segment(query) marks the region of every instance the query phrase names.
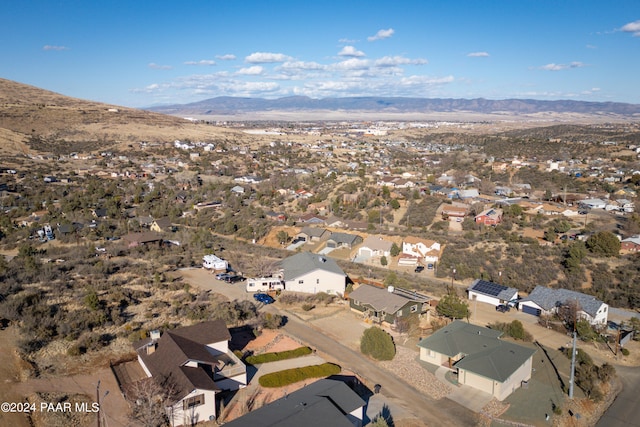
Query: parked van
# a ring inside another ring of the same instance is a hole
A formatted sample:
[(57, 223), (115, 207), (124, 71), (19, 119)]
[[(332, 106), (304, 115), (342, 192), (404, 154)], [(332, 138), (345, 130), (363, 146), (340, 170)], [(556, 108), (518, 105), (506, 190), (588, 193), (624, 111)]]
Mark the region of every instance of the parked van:
[(272, 290), (284, 290), (284, 283), (281, 278), (273, 277), (269, 277), (267, 278), (252, 278), (247, 280), (246, 291), (249, 292), (264, 292)]

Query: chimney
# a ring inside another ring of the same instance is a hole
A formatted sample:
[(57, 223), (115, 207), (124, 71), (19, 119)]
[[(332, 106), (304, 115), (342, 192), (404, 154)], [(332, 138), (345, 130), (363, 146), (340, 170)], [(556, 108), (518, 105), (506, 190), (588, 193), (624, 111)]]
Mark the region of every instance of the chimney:
[(149, 355), (153, 354), (155, 352), (156, 348), (156, 343), (154, 342), (147, 344), (146, 349), (146, 354)]
[(395, 290), (394, 286), (388, 286), (387, 289), (389, 293), (393, 293)]
[(150, 336), (151, 340), (155, 341), (159, 339), (160, 339), (161, 334), (159, 330), (153, 330), (151, 331), (150, 332)]

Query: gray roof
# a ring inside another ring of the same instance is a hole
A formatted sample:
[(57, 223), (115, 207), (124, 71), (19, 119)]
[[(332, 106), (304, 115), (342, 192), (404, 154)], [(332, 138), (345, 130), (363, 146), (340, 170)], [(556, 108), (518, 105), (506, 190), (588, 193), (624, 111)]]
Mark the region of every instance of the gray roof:
[(355, 410), (364, 406), (365, 402), (343, 382), (329, 379), (322, 379), (247, 414), (225, 424), (230, 427), (239, 427), (243, 426), (252, 427), (323, 427), (327, 426), (338, 427), (354, 427), (347, 415)]
[(518, 290), (514, 288), (507, 287), (493, 282), (476, 279), (467, 290), (477, 293), (490, 296), (505, 301), (509, 301), (517, 294)]
[(456, 320), (418, 343), (418, 346), (427, 349), (443, 354), (450, 357), (463, 356), (454, 366), (497, 381), (504, 382), (534, 354), (536, 350), (499, 339), (502, 332)]
[(546, 311), (550, 311), (554, 308), (565, 304), (569, 301), (576, 300), (581, 310), (593, 317), (595, 317), (598, 311), (604, 302), (597, 299), (593, 296), (570, 290), (564, 289), (553, 289), (540, 286), (536, 286), (529, 296), (521, 300), (522, 302), (529, 301), (533, 302)]
[(393, 288), (393, 292), (389, 292), (389, 288), (380, 288), (368, 285), (361, 285), (349, 294), (349, 299), (358, 301), (371, 306), (377, 311), (383, 311), (389, 314), (394, 314), (408, 303), (413, 302), (424, 303), (429, 301), (429, 297), (418, 293), (397, 288)]
[(337, 264), (335, 260), (322, 255), (318, 255), (308, 252), (302, 252), (287, 258), (281, 262), (281, 266), (284, 271), (284, 280), (287, 281), (295, 279), (316, 270), (323, 270), (343, 276), (347, 277), (344, 272)]
[(362, 238), (357, 235), (353, 234), (338, 232), (332, 232), (329, 240), (333, 241), (339, 244), (346, 244), (353, 245)]
[(301, 230), (299, 234), (305, 234), (310, 237), (316, 237), (320, 238), (321, 237), (326, 233), (329, 231), (327, 229), (315, 227), (306, 226), (301, 229)]

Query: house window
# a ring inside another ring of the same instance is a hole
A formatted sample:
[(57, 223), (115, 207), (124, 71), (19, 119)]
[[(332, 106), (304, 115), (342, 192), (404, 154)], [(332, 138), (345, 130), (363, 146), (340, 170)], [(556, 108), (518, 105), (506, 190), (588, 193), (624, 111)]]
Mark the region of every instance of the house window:
[(417, 304), (412, 306), (411, 305), (410, 312), (413, 313), (414, 313), (418, 311), (418, 306)]
[(188, 410), (194, 407), (202, 405), (205, 403), (205, 394), (201, 394), (196, 396), (183, 400), (183, 408), (184, 410)]
[(316, 279), (316, 284), (319, 284), (320, 280), (318, 279), (320, 278)]
[(300, 280), (299, 279), (298, 284), (304, 284), (304, 280)]
[(356, 306), (359, 306), (360, 304), (361, 303), (357, 300), (353, 300), (353, 304)]
[(402, 317), (402, 313), (403, 315), (402, 311), (398, 311), (396, 315), (398, 317)]

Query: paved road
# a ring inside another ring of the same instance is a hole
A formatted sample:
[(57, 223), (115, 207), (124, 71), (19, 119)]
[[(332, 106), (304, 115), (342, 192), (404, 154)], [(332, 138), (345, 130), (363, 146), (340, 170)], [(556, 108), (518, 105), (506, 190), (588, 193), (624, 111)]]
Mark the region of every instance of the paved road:
[[(471, 426), (477, 424), (477, 420), (472, 412), (448, 399), (435, 400), (424, 395), (400, 379), (380, 368), (360, 354), (335, 341), (333, 338), (293, 317), (289, 317), (289, 321), (284, 328), (286, 332), (300, 339), (326, 356), (327, 361), (333, 361), (346, 369), (354, 372), (372, 384), (378, 383), (382, 385), (382, 395), (392, 399), (405, 409), (430, 426)], [(276, 308), (269, 307), (270, 312)]]
[(597, 423), (595, 427), (617, 427), (640, 426), (640, 417), (638, 417), (638, 408), (640, 408), (640, 369), (637, 367), (628, 367), (616, 366), (616, 370), (619, 377), (622, 380), (624, 389), (616, 398), (613, 403)]

